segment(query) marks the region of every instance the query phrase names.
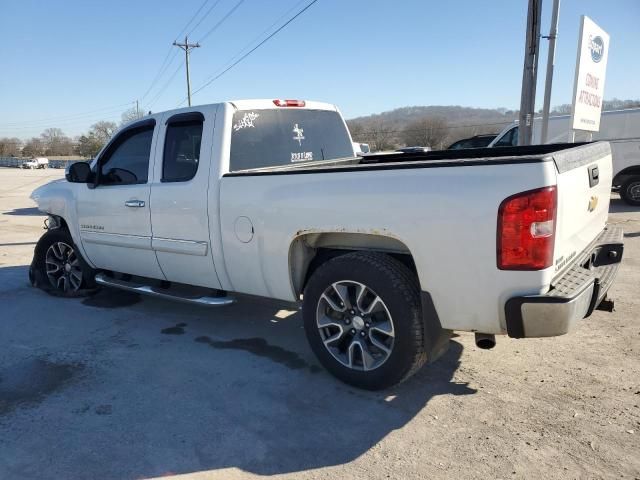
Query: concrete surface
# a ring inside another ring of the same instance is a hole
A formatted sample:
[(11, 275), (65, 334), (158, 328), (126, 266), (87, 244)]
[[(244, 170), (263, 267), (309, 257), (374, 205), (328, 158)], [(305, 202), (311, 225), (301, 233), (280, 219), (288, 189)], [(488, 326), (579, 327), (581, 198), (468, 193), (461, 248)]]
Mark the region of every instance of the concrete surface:
[(380, 393), (363, 392), (343, 385), (322, 370), (306, 344), (299, 313), (269, 301), (246, 299), (227, 309), (209, 310), (108, 290), (84, 299), (57, 299), (27, 285), (27, 268), (44, 220), (27, 197), (33, 188), (63, 174), (60, 170), (28, 171), (0, 168), (0, 479), (127, 479), (182, 475), (186, 478), (245, 478), (276, 474), (289, 478), (638, 478), (640, 474), (640, 320), (640, 209), (628, 208), (613, 194), (611, 221), (622, 225), (626, 233), (625, 259), (612, 295), (617, 299), (615, 314), (597, 312), (569, 335), (557, 338), (529, 340), (500, 339), (494, 351), (477, 350), (469, 333), (455, 337), (447, 356), (399, 387)]

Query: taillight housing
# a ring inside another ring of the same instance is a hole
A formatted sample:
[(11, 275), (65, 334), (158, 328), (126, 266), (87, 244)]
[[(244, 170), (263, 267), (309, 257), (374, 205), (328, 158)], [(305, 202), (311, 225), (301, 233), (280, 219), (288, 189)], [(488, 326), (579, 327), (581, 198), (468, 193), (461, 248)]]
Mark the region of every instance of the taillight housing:
[(286, 100), (276, 99), (272, 101), (276, 106), (281, 107), (305, 107), (306, 104), (304, 100), (296, 100), (288, 99)]
[(502, 270), (540, 270), (550, 267), (553, 263), (557, 205), (557, 186), (550, 186), (520, 193), (507, 198), (501, 203), (498, 213), (497, 252), (497, 267)]

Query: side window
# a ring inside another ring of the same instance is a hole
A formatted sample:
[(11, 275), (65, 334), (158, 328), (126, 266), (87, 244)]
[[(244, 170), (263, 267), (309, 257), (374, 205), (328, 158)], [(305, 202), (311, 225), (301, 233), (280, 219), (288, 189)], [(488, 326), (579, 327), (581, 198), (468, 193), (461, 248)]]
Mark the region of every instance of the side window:
[(518, 146), (518, 127), (514, 127), (506, 133), (503, 137), (494, 144), (494, 147), (503, 147)]
[(99, 179), (99, 185), (114, 185), (143, 184), (147, 182), (152, 138), (154, 128), (151, 124), (123, 132), (113, 143), (99, 161), (100, 174)]
[(180, 182), (187, 181), (193, 178), (197, 172), (199, 161), (204, 117), (200, 114), (183, 114), (170, 118), (167, 125), (164, 148), (162, 176), (161, 182)]

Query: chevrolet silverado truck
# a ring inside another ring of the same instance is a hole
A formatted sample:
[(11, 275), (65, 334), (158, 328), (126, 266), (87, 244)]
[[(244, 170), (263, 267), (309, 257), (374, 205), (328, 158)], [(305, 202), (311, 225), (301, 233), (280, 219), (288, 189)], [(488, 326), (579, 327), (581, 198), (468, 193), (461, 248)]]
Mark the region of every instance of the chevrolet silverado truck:
[(496, 334), (519, 338), (562, 335), (597, 308), (612, 308), (606, 294), (614, 279), (623, 254), (622, 230), (607, 224), (612, 175), (611, 154), (608, 142), (355, 156), (350, 132), (335, 105), (301, 100), (241, 100), (152, 114), (122, 128), (91, 163), (72, 163), (64, 178), (36, 189), (31, 196), (48, 216), (47, 230), (35, 248), (31, 276), (38, 285), (67, 297), (102, 285), (199, 305), (225, 306), (243, 294), (301, 303), (304, 328), (313, 351), (323, 366), (344, 382), (367, 389), (383, 389), (406, 379), (426, 362), (433, 362), (446, 350), (452, 330), (475, 332), (478, 347), (492, 348)]

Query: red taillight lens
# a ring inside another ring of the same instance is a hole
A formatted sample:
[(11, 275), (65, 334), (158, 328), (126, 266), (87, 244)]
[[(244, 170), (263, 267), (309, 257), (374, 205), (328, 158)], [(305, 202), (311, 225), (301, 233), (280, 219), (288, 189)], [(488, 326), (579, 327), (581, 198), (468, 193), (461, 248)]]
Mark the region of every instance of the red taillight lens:
[(275, 99), (277, 100), (273, 100), (273, 102), (276, 106), (283, 107), (304, 107), (305, 105), (305, 101), (303, 100), (285, 100)]
[(510, 197), (501, 202), (498, 213), (497, 252), (497, 260), (498, 268), (504, 270), (539, 270), (547, 268), (553, 264), (556, 211), (557, 207), (557, 190), (554, 186), (524, 192)]

